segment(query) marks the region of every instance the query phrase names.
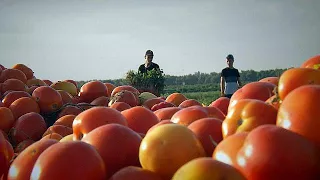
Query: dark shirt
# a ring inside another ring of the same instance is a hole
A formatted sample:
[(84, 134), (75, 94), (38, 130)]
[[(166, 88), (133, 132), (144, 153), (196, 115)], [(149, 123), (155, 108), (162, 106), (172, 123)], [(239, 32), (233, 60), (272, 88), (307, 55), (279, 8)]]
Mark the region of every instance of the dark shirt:
[(231, 82), (237, 82), (237, 78), (241, 76), (240, 75), (238, 69), (234, 68), (231, 68), (227, 67), (223, 69), (221, 73), (221, 77), (224, 77), (226, 82), (228, 83)]
[(145, 64), (140, 65), (138, 71), (141, 73), (146, 73), (146, 72), (151, 70), (154, 69), (159, 69), (159, 65), (155, 63), (151, 62), (150, 66), (146, 68), (145, 65)]

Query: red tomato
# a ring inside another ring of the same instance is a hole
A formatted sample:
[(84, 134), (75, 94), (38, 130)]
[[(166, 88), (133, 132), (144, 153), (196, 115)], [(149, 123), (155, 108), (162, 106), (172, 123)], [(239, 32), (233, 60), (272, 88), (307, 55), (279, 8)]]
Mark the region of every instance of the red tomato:
[(129, 128), (125, 126), (117, 124), (108, 124), (99, 127), (93, 130), (86, 135), (82, 140), (83, 141), (90, 144), (95, 147), (101, 156), (104, 162), (106, 169), (107, 176), (110, 177), (116, 172), (122, 168), (132, 165), (133, 166), (140, 166), (139, 159), (139, 147), (142, 139), (140, 135)]
[(277, 121), (277, 125), (299, 134), (307, 138), (316, 143), (320, 146), (320, 136), (319, 131), (320, 123), (319, 119), (320, 119), (319, 109), (320, 105), (320, 85), (306, 85), (299, 87), (290, 92), (282, 102), (280, 108), (279, 106)]
[(150, 110), (144, 107), (140, 106), (138, 106), (122, 111), (121, 113), (126, 119), (128, 123), (128, 127), (135, 131), (136, 132), (146, 134), (149, 129), (153, 126), (159, 122), (159, 121), (156, 115)]
[(214, 150), (218, 143), (223, 140), (222, 133), (222, 120), (215, 118), (203, 118), (191, 123), (188, 127), (189, 129), (193, 131), (200, 141), (206, 152), (207, 156), (212, 156), (212, 154)]
[(277, 126), (275, 125), (261, 125), (250, 132), (247, 137), (242, 147), (237, 154), (237, 162), (241, 172), (245, 175), (248, 180), (261, 180), (306, 179), (319, 179), (319, 156), (317, 148), (312, 142), (301, 136), (293, 132)]
[(31, 174), (31, 172), (36, 161), (42, 152), (52, 145), (58, 142), (57, 140), (50, 139), (46, 139), (44, 140), (38, 141), (29, 146), (23, 151), (18, 155), (12, 163), (9, 170), (8, 176), (8, 180), (19, 179), (29, 179)]
[(190, 106), (192, 107), (183, 108), (175, 113), (171, 118), (171, 121), (175, 123), (187, 126), (193, 122), (199, 119), (209, 117), (208, 112), (204, 107), (198, 106)]
[(233, 106), (241, 99), (255, 99), (265, 101), (269, 98), (274, 95), (274, 91), (276, 87), (275, 85), (267, 82), (252, 82), (245, 85), (240, 89), (237, 90), (233, 95), (230, 100), (230, 103), (228, 109), (229, 109)]
[(81, 141), (73, 141), (71, 142), (62, 142), (56, 143), (52, 145), (40, 154), (40, 155), (36, 161), (31, 173), (30, 179), (48, 180), (67, 179), (88, 180), (88, 179), (105, 180), (106, 178), (106, 170), (104, 165), (103, 160), (95, 148), (89, 144)]
[(82, 112), (78, 115), (75, 118), (73, 122), (73, 130), (74, 138), (75, 140), (79, 140), (81, 139), (83, 135), (85, 135), (94, 129), (105, 124), (114, 123), (120, 124), (126, 126), (128, 124), (125, 117), (118, 111), (115, 109), (107, 107), (93, 107), (89, 109)]

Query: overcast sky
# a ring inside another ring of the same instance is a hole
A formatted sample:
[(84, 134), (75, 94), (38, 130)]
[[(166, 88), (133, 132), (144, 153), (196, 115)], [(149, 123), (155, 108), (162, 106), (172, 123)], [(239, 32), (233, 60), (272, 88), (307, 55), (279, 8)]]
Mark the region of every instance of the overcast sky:
[(198, 71), (207, 73), (214, 72), (220, 72), (226, 65), (225, 58), (228, 53), (234, 54), (235, 60), (235, 67), (241, 70), (261, 70), (301, 66), (302, 62), (312, 56), (320, 54), (320, 0), (198, 0), (0, 0), (0, 63), (6, 67), (11, 67), (17, 63), (23, 63), (33, 69), (37, 78), (55, 81), (67, 79), (82, 80), (123, 78), (128, 70), (137, 70), (139, 65), (144, 63), (144, 53), (148, 48), (155, 52), (154, 62), (159, 64), (165, 74), (176, 75), (190, 74)]

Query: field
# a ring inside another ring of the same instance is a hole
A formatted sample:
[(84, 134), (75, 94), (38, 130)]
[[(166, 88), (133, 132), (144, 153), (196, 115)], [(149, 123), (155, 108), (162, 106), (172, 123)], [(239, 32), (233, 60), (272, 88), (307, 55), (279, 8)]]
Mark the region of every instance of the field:
[(164, 89), (165, 93), (164, 92), (163, 96), (166, 97), (172, 93), (174, 92), (178, 92), (183, 94), (189, 99), (194, 99), (202, 103), (203, 104), (208, 105), (213, 101), (220, 97), (220, 93), (218, 85), (203, 85), (200, 84), (196, 85), (183, 85), (179, 86), (175, 85), (168, 86)]

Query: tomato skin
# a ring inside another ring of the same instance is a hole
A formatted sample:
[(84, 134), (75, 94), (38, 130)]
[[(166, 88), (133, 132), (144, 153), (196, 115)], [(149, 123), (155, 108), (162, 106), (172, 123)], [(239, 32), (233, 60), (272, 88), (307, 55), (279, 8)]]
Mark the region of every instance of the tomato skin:
[(320, 69), (320, 55), (316, 55), (312, 57), (311, 57), (303, 62), (300, 67), (307, 68)]
[(109, 107), (93, 107), (89, 109), (84, 111), (77, 115), (73, 121), (73, 125), (72, 125), (74, 137), (74, 140), (79, 140), (81, 139), (83, 135), (85, 135), (94, 129), (105, 124), (114, 123), (120, 124), (126, 126), (128, 125), (126, 118), (117, 110)]
[(42, 180), (43, 179), (47, 180), (66, 179), (76, 179), (80, 180), (93, 179), (102, 180), (106, 179), (106, 170), (103, 161), (101, 157), (95, 148), (89, 144), (81, 141), (73, 141), (71, 142), (62, 142), (56, 143), (52, 145), (43, 152), (40, 155), (34, 165), (30, 178)]
[(222, 120), (215, 118), (203, 118), (191, 123), (188, 127), (189, 129), (193, 131), (193, 133), (197, 136), (201, 143), (208, 157), (212, 156), (212, 154), (215, 148), (216, 144), (219, 144), (222, 140), (223, 139), (222, 134)]
[(229, 165), (213, 159), (209, 157), (203, 157), (195, 159), (194, 159), (190, 161), (185, 164), (180, 168), (177, 171), (174, 175), (172, 179), (173, 180), (245, 180), (246, 178), (238, 170), (233, 167)]
[(319, 178), (319, 152), (315, 144), (303, 137), (293, 132), (277, 126), (267, 124), (269, 125), (262, 125), (256, 128), (249, 133), (237, 155), (237, 165), (242, 173), (246, 176), (248, 180), (254, 180), (258, 179), (261, 180), (303, 179), (315, 179)]
[(230, 99), (226, 97), (219, 97), (219, 98), (212, 102), (209, 106), (210, 107), (214, 106), (215, 107), (221, 110), (224, 114), (225, 115), (227, 114), (228, 108), (230, 101)]
[(34, 165), (37, 159), (44, 150), (45, 150), (52, 145), (58, 142), (57, 140), (50, 139), (46, 139), (44, 140), (38, 141), (29, 146), (18, 155), (12, 163), (9, 170), (8, 176), (8, 180), (19, 179), (29, 179)]
[(264, 101), (252, 99), (241, 99), (230, 109), (222, 125), (222, 130), (224, 138), (228, 137), (232, 134), (240, 132), (248, 132), (259, 126), (263, 124), (276, 124), (277, 114), (277, 110), (273, 106), (266, 103)]
[(274, 90), (276, 87), (274, 84), (266, 82), (262, 82), (256, 81), (258, 82), (252, 82), (245, 85), (241, 88), (236, 91), (230, 99), (230, 103), (228, 107), (228, 110), (232, 108), (239, 100), (244, 99), (255, 99), (265, 101), (269, 98), (274, 95)]
[(182, 108), (182, 109), (178, 111), (174, 114), (172, 115), (171, 120), (172, 122), (183, 125), (187, 126), (193, 122), (199, 119), (209, 117), (208, 110), (207, 111), (204, 107), (198, 106), (192, 106), (190, 107)]
[(265, 77), (265, 78), (258, 80), (261, 82), (268, 82), (274, 84), (276, 86), (278, 86), (279, 78), (280, 77)]
[(146, 134), (146, 135), (142, 140), (139, 151), (139, 158), (142, 168), (149, 170), (156, 173), (160, 175), (165, 179), (170, 179), (173, 175), (182, 165), (191, 160), (200, 157), (207, 156), (200, 142), (193, 132), (185, 126), (177, 124), (163, 124), (154, 129)]
[(249, 132), (238, 132), (240, 133), (233, 134), (222, 140), (216, 147), (212, 155), (213, 159), (217, 160), (222, 162), (233, 166), (237, 168), (237, 155), (240, 148), (242, 147), (245, 140)]
[(315, 69), (309, 68), (294, 68), (286, 70), (280, 77), (279, 82), (279, 84), (277, 89), (278, 91), (278, 95), (280, 99), (280, 100), (284, 100), (287, 95), (293, 90), (301, 86), (311, 84), (315, 84), (320, 85), (320, 71)]
[(106, 173), (109, 178), (116, 172), (122, 168), (132, 165), (133, 166), (140, 166), (139, 159), (139, 147), (142, 139), (140, 135), (128, 127), (118, 124), (108, 124), (99, 127), (93, 130), (85, 136), (82, 140), (83, 141), (95, 147), (101, 156), (104, 162), (106, 169)]
[(320, 85), (305, 85), (292, 90), (282, 102), (280, 107), (279, 107), (277, 119), (277, 125), (284, 128), (301, 135), (316, 143), (320, 147), (320, 136), (319, 131), (320, 123), (319, 119), (320, 119), (319, 109), (320, 105)]
[(146, 108), (142, 106), (138, 106), (122, 111), (121, 112), (121, 113), (126, 119), (128, 123), (128, 127), (135, 131), (136, 132), (146, 134), (149, 129), (156, 124), (159, 123), (159, 119), (158, 118), (151, 110)]

